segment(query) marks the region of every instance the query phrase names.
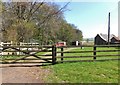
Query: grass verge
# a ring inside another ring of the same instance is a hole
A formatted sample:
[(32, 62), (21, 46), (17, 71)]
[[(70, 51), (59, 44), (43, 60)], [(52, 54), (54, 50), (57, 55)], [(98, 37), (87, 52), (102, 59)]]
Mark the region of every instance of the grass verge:
[(46, 81), (49, 83), (118, 83), (118, 61), (107, 61), (103, 62), (84, 62), (70, 63), (66, 63), (58, 64), (47, 67), (48, 68), (52, 70), (51, 74), (47, 77)]
[[(110, 61), (98, 62), (83, 62), (69, 63), (65, 63), (57, 64), (50, 66), (45, 67), (45, 68), (50, 69), (51, 69), (51, 74), (47, 77), (46, 82), (51, 83), (118, 83), (118, 75), (119, 77), (118, 68), (118, 60), (114, 61)], [(68, 53), (64, 54), (64, 56), (80, 56), (93, 55), (93, 53)], [(86, 48), (88, 47), (81, 49), (79, 48), (69, 50), (71, 51), (78, 51), (93, 50), (93, 48)], [(117, 48), (97, 48), (97, 50), (117, 50)], [(115, 56), (111, 57), (104, 56), (104, 57), (97, 58), (100, 59), (115, 58), (119, 58)], [(77, 59), (81, 60), (81, 58), (66, 58), (63, 60), (79, 60)], [(101, 52), (96, 54), (100, 55), (104, 55), (106, 54), (106, 52)], [(108, 54), (118, 54), (118, 52), (107, 52), (107, 53)], [(88, 60), (89, 60), (89, 58), (83, 58)], [(94, 59), (92, 58), (90, 59), (92, 60)]]

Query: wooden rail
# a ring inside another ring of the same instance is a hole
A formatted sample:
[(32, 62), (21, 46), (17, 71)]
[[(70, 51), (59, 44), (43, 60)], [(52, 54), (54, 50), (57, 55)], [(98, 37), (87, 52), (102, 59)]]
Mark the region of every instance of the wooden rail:
[(105, 61), (116, 60), (120, 60), (120, 59), (104, 59), (100, 60), (76, 60), (72, 61), (74, 60), (70, 60), (58, 61), (57, 63), (70, 62), (93, 62), (97, 61), (95, 62), (100, 61)]
[[(57, 58), (62, 58), (63, 61), (63, 58), (86, 58), (95, 57), (93, 56), (95, 55), (91, 56), (87, 55), (89, 56), (57, 56)], [(116, 54), (114, 55), (96, 55), (96, 57), (100, 57), (111, 56), (120, 56), (120, 54)]]
[(68, 52), (59, 51), (56, 53), (84, 53), (97, 52), (120, 52), (120, 50), (94, 50), (92, 51), (66, 51)]
[[(119, 56), (120, 57), (119, 51), (120, 53), (120, 45), (84, 45), (80, 46), (75, 46), (77, 47), (73, 46), (70, 46), (56, 47), (62, 50), (60, 51), (55, 52), (58, 54), (62, 54), (58, 56), (55, 57), (58, 59), (60, 60), (55, 62), (59, 63), (62, 62), (60, 63), (67, 62), (74, 62), (89, 61), (99, 61), (114, 60), (120, 60)], [(67, 49), (72, 48), (77, 48), (80, 50), (78, 51), (79, 50), (75, 51), (69, 51), (71, 50), (67, 51), (64, 51), (64, 48), (69, 48)], [(94, 50), (89, 50), (81, 51), (81, 47), (88, 47), (86, 48), (92, 47), (93, 49)], [(108, 50), (97, 50), (97, 48), (108, 48)], [(84, 53), (91, 53), (94, 55), (81, 55)], [(68, 55), (73, 54), (74, 54), (74, 57), (73, 55), (71, 56), (65, 56), (65, 54), (70, 54)], [(107, 54), (96, 55), (99, 53), (105, 53)], [(109, 52), (115, 52), (115, 54), (109, 54)], [(117, 48), (112, 50), (111, 49), (111, 48)], [(97, 57), (100, 58), (102, 59), (97, 59)], [(89, 58), (94, 58), (90, 60)], [(76, 55), (77, 54), (79, 53), (79, 55)], [(111, 57), (115, 56), (114, 57), (114, 58)], [(60, 57), (61, 59), (62, 60), (59, 59)], [(77, 57), (78, 60), (76, 60)], [(66, 59), (68, 60), (63, 60)], [(82, 60), (79, 60), (80, 59)], [(83, 60), (84, 59), (86, 60)]]
[[(45, 61), (42, 63), (52, 63), (52, 49), (51, 51), (52, 47), (53, 46), (0, 46), (1, 50), (1, 58), (2, 60), (0, 62), (4, 64), (5, 64), (9, 63), (7, 64), (18, 63), (26, 63), (30, 62), (28, 63), (34, 63), (32, 62), (37, 63), (39, 62), (40, 63), (41, 61)], [(21, 60), (26, 60), (26, 62), (22, 62)], [(31, 56), (35, 58), (27, 58)], [(32, 60), (41, 60), (39, 61), (34, 61)], [(43, 54), (43, 52), (46, 53), (48, 54)]]
[(87, 45), (75, 46), (62, 46), (56, 48), (75, 48), (88, 47), (120, 47), (120, 44), (117, 44), (113, 45)]
[(42, 46), (18, 46), (14, 45), (16, 46), (0, 46), (0, 48), (51, 48), (53, 47), (48, 45)]
[[(120, 54), (119, 55), (120, 49), (120, 45), (90, 45), (74, 46), (69, 46), (57, 47), (54, 45), (52, 46), (0, 46), (1, 49), (3, 54), (1, 55), (2, 59), (2, 63), (4, 63), (2, 64), (7, 63), (7, 60), (8, 61), (12, 61), (13, 62), (8, 62), (8, 63), (17, 63), (19, 61), (19, 64), (20, 63), (24, 63), (22, 62), (20, 62), (21, 60), (41, 60), (45, 62), (46, 63), (52, 63), (53, 65), (60, 62), (62, 63), (65, 62), (74, 62), (91, 61), (97, 61), (112, 60), (119, 60)], [(77, 48), (80, 50), (74, 51), (70, 50), (66, 51), (65, 48)], [(16, 58), (12, 58), (8, 59), (4, 57), (8, 57), (10, 56), (18, 56), (18, 58), (14, 59)], [(96, 48), (108, 48), (108, 50), (99, 50)], [(85, 50), (83, 51), (82, 49), (84, 49), (85, 48), (94, 48), (91, 50)], [(81, 55), (83, 54), (87, 54), (85, 53), (90, 53), (93, 55)], [(65, 54), (75, 54), (71, 56), (66, 56)], [(102, 53), (105, 52), (106, 54), (98, 55), (98, 53)], [(115, 52), (115, 54), (108, 54), (110, 52)], [(32, 56), (35, 58), (26, 58), (30, 56)], [(112, 56), (114, 56), (114, 58), (112, 59), (111, 60)], [(117, 48), (115, 49), (111, 49), (109, 48)], [(104, 58), (100, 60), (98, 58)], [(57, 52), (57, 49), (61, 49), (59, 50)], [(8, 52), (10, 54), (5, 54)], [(75, 55), (77, 54), (79, 53), (79, 55)], [(110, 58), (110, 59), (108, 58), (109, 56)], [(78, 59), (78, 60), (75, 59), (79, 58)], [(89, 59), (90, 57), (91, 59), (91, 60)], [(33, 63), (33, 61), (30, 62)], [(36, 63), (41, 63), (39, 62), (38, 62)], [(69, 59), (67, 60), (64, 59)], [(81, 49), (81, 48), (81, 47), (83, 48)], [(25, 61), (24, 64), (25, 63), (26, 63)], [(29, 49), (30, 48), (32, 49)], [(11, 54), (12, 53), (14, 54)], [(19, 57), (20, 56), (22, 57)], [(80, 59), (82, 60), (79, 60)], [(83, 60), (84, 59), (86, 60)]]

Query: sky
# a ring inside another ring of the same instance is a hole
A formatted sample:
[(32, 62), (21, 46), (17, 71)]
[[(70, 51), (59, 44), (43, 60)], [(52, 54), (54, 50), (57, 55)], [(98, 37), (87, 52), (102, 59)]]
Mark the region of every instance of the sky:
[[(117, 0), (116, 2), (110, 1), (112, 2), (94, 2), (96, 1), (90, 2), (78, 2), (80, 1), (74, 2), (72, 1), (67, 7), (67, 9), (70, 11), (65, 11), (64, 14), (64, 16), (67, 22), (70, 23), (71, 23), (78, 27), (78, 29), (80, 29), (83, 33), (83, 37), (86, 38), (94, 38), (96, 35), (101, 33), (106, 34), (108, 33), (108, 14), (110, 11), (111, 18), (110, 16), (111, 20), (110, 19), (111, 23), (111, 29), (110, 27), (111, 31), (110, 32), (115, 35), (118, 36), (118, 4)], [(56, 2), (56, 4), (57, 4), (61, 7), (62, 7), (68, 2)]]
[[(85, 38), (94, 38), (96, 35), (101, 33), (106, 34), (108, 33), (108, 13), (110, 12), (111, 17), (109, 18), (111, 18), (110, 23), (111, 21), (110, 26), (111, 26), (110, 30), (110, 33), (115, 35), (118, 36), (118, 1), (120, 0), (46, 0), (44, 1), (50, 2), (54, 2), (60, 6), (61, 7), (63, 7), (67, 2), (71, 2), (70, 3), (67, 7), (67, 9), (70, 11), (65, 11), (64, 14), (64, 16), (67, 22), (75, 25), (75, 26), (82, 31), (84, 39)], [(29, 1), (34, 1), (32, 0), (1, 0), (4, 1), (24, 1), (22, 2)], [(44, 0), (36, 0), (39, 1), (39, 2)]]

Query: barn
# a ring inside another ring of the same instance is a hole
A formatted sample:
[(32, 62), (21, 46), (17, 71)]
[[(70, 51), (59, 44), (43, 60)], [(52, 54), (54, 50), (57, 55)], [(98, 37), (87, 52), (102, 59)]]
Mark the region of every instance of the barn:
[(120, 44), (120, 37), (117, 37), (115, 36), (111, 38), (111, 44)]
[[(97, 34), (94, 39), (94, 44), (97, 45), (104, 45), (108, 44), (108, 35), (106, 34)], [(109, 41), (111, 42), (112, 37), (116, 36), (112, 34), (111, 33)]]

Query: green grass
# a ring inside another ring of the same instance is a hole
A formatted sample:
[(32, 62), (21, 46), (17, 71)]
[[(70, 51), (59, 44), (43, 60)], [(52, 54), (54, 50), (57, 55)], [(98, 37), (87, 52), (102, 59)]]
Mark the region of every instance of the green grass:
[[(69, 63), (65, 63), (57, 64), (49, 66), (43, 67), (45, 69), (50, 69), (50, 72), (48, 77), (46, 78), (44, 78), (46, 83), (118, 83), (118, 61), (117, 60), (115, 61), (96, 62), (83, 62)], [(93, 55), (93, 53), (67, 53), (63, 55), (66, 56), (81, 56), (81, 55), (83, 56), (88, 55), (86, 56)], [(84, 49), (78, 48), (70, 49), (70, 51), (78, 51), (93, 50), (93, 48), (89, 47), (85, 47)], [(64, 58), (64, 60), (82, 60), (86, 59), (89, 60), (89, 59), (93, 60), (93, 58)], [(97, 50), (114, 50), (118, 48), (116, 48), (97, 48)], [(8, 59), (13, 58), (19, 58), (23, 56), (7, 56), (3, 58), (10, 58)], [(116, 56), (111, 57), (103, 56), (105, 57), (100, 57), (100, 59), (113, 58)], [(118, 54), (118, 52), (107, 52), (107, 54)], [(106, 54), (105, 52), (99, 52), (101, 53), (97, 53), (97, 55)], [(44, 54), (47, 52), (39, 52), (41, 53), (37, 53), (37, 55)], [(69, 48), (65, 48), (65, 50), (69, 50)], [(57, 50), (60, 51), (60, 49)], [(98, 56), (97, 59), (99, 59)], [(58, 56), (60, 55), (59, 53)]]
[[(64, 56), (93, 56), (93, 52), (89, 52), (89, 53), (64, 53)], [(93, 51), (93, 48), (91, 47), (86, 47), (82, 49), (80, 48), (75, 48), (69, 51), (72, 51), (70, 52), (75, 51)], [(74, 58), (64, 58), (64, 60), (93, 60), (93, 57), (86, 57), (88, 58), (85, 57), (80, 58), (82, 57), (79, 58), (76, 58), (72, 57)], [(115, 55), (116, 53), (116, 55), (119, 53), (117, 52), (97, 52), (96, 55)], [(97, 57), (97, 60), (104, 59), (109, 59), (118, 58), (118, 56), (101, 56), (102, 57)], [(116, 50), (119, 48), (103, 48), (99, 47), (99, 48), (96, 49), (98, 50)], [(58, 61), (61, 59), (57, 59)], [(57, 55), (60, 56), (60, 55), (61, 54)]]
[[(46, 80), (46, 82), (51, 83), (118, 83), (118, 60), (114, 61), (110, 61), (98, 62), (84, 62), (68, 63), (69, 62), (65, 63), (57, 64), (50, 66), (45, 67), (48, 69), (49, 69), (53, 70), (52, 71), (50, 75)], [(81, 55), (83, 56), (88, 55), (86, 56), (93, 55), (93, 53), (65, 53), (64, 56), (81, 56)], [(64, 60), (93, 60), (93, 58), (64, 58)], [(78, 51), (93, 50), (93, 48), (89, 47), (87, 47), (83, 49), (77, 48), (69, 50), (71, 51)], [(104, 55), (113, 54), (118, 54), (118, 52), (99, 52), (101, 53), (97, 53), (97, 55), (102, 55), (106, 54)], [(104, 56), (102, 57), (97, 58), (99, 57), (96, 58), (99, 59), (104, 59), (115, 58), (119, 58), (115, 56), (110, 57), (108, 56)], [(97, 48), (97, 50), (117, 50), (117, 48)], [(61, 59), (57, 59), (58, 61)], [(60, 56), (60, 54), (57, 55)]]
[(48, 68), (52, 70), (51, 74), (49, 76), (46, 81), (46, 82), (53, 83), (118, 83), (118, 61), (107, 61), (105, 62), (85, 62), (69, 63), (65, 63), (53, 65), (49, 67)]

